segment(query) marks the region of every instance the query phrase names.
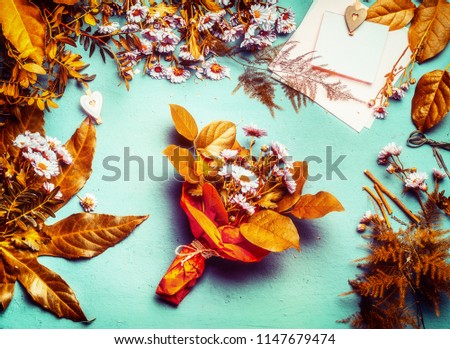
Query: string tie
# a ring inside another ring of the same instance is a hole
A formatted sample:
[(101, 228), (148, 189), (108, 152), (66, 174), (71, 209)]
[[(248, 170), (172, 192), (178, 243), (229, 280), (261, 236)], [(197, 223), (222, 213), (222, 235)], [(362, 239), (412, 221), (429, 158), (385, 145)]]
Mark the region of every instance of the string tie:
[[(189, 260), (195, 256), (200, 254), (201, 255), (206, 259), (208, 259), (215, 256), (215, 257), (219, 257), (220, 256), (217, 251), (213, 250), (214, 249), (207, 248), (198, 240), (194, 239), (190, 245), (181, 245), (176, 248), (175, 253), (175, 254), (185, 258), (181, 261), (181, 265), (182, 265)], [(186, 248), (190, 250), (189, 252), (180, 253), (183, 248)]]

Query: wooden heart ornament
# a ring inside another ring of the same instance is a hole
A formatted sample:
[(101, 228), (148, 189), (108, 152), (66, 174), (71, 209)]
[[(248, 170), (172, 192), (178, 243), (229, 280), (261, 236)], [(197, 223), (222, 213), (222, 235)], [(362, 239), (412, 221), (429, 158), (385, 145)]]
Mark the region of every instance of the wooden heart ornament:
[(83, 110), (95, 120), (97, 124), (101, 124), (102, 122), (100, 115), (101, 110), (103, 101), (103, 98), (101, 93), (97, 91), (91, 92), (87, 90), (86, 95), (82, 95), (80, 98), (80, 104)]
[(345, 14), (345, 19), (349, 33), (349, 35), (353, 35), (353, 33), (365, 20), (367, 16), (367, 9), (354, 5), (353, 5), (346, 7)]

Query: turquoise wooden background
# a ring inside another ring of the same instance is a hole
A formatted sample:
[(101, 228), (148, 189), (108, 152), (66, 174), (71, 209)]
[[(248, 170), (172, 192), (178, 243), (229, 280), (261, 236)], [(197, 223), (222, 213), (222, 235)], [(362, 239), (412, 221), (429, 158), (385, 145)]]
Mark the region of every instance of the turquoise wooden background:
[[(0, 328), (349, 328), (335, 321), (348, 316), (357, 310), (357, 298), (338, 295), (349, 290), (348, 282), (358, 271), (352, 260), (365, 256), (364, 241), (355, 230), (360, 217), (373, 206), (361, 187), (370, 183), (362, 171), (367, 167), (397, 194), (401, 195), (401, 183), (389, 177), (375, 161), (379, 150), (390, 141), (405, 146), (402, 157), (404, 163), (429, 173), (436, 164), (429, 146), (418, 149), (407, 148), (404, 143), (414, 127), (409, 117), (413, 87), (402, 102), (392, 104), (388, 118), (383, 121), (376, 121), (372, 129), (358, 134), (316, 105), (310, 104), (297, 115), (279, 90), (277, 101), (285, 109), (272, 118), (265, 107), (245, 96), (242, 90), (232, 95), (242, 68), (234, 62), (219, 60), (231, 67), (232, 79), (218, 82), (192, 80), (180, 86), (138, 75), (131, 83), (131, 89), (128, 93), (124, 86), (119, 86), (114, 63), (103, 64), (98, 54), (86, 59), (91, 65), (87, 72), (98, 74), (90, 86), (104, 95), (103, 118), (105, 123), (97, 127), (97, 145), (92, 176), (81, 193), (93, 192), (99, 201), (97, 212), (121, 215), (150, 213), (151, 217), (123, 242), (93, 260), (71, 261), (55, 258), (40, 258), (40, 262), (59, 273), (73, 288), (87, 317), (97, 319), (88, 326), (56, 317), (33, 304), (18, 284), (14, 298), (8, 309), (0, 315)], [(298, 222), (301, 238), (301, 253), (291, 250), (269, 256), (259, 264), (245, 264), (216, 259), (208, 260), (204, 276), (177, 309), (160, 301), (154, 294), (156, 286), (174, 257), (175, 247), (191, 241), (187, 220), (178, 203), (181, 187), (169, 165), (170, 180), (158, 181), (149, 179), (139, 180), (137, 163), (131, 162), (130, 180), (105, 181), (101, 177), (113, 175), (102, 166), (107, 156), (119, 156), (122, 171), (125, 150), (146, 160), (149, 155), (154, 159), (153, 173), (161, 176), (163, 169), (162, 151), (169, 143), (178, 141), (173, 129), (169, 108), (170, 103), (180, 104), (189, 110), (201, 126), (215, 120), (224, 119), (243, 124), (254, 123), (270, 131), (266, 141), (277, 140), (285, 144), (296, 160), (310, 156), (320, 156), (324, 163), (310, 163), (310, 173), (324, 175), (322, 179), (307, 183), (304, 190), (307, 194), (327, 189), (340, 199), (347, 211), (333, 214), (319, 220)], [(84, 118), (78, 102), (83, 90), (72, 83), (58, 103), (60, 107), (45, 115), (47, 134), (67, 140)], [(424, 313), (427, 328), (450, 328), (450, 303), (444, 300), (440, 319), (431, 312)], [(339, 168), (347, 179), (325, 178), (326, 147), (330, 147), (332, 157), (346, 156)], [(450, 47), (437, 58), (414, 69), (416, 78), (431, 70), (445, 68), (450, 60)], [(292, 6), (299, 24), (312, 1), (280, 1), (281, 5)], [(449, 141), (450, 117), (429, 134), (432, 139)], [(57, 214), (59, 219), (81, 210), (75, 198)], [(404, 200), (417, 210), (417, 205), (405, 196)], [(444, 153), (444, 157), (450, 165), (450, 153)], [(448, 180), (444, 187), (450, 190)]]

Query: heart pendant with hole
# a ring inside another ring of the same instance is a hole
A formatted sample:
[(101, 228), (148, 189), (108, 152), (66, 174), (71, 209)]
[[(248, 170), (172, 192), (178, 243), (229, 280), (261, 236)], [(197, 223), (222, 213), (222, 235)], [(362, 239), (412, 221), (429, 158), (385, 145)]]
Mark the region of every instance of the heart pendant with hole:
[(345, 13), (345, 19), (349, 33), (349, 35), (353, 35), (354, 31), (364, 22), (367, 16), (367, 9), (363, 8), (356, 8), (356, 6), (355, 5), (351, 5), (346, 8)]
[(96, 91), (93, 92), (87, 91), (87, 94), (80, 97), (80, 104), (83, 110), (95, 120), (97, 124), (101, 124), (102, 120), (100, 116), (103, 100), (102, 94), (100, 92)]

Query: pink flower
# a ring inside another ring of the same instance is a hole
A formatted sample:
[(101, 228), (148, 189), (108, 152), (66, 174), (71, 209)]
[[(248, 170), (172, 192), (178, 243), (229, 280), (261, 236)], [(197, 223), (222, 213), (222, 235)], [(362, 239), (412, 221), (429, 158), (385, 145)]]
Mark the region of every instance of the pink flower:
[[(47, 194), (49, 194), (55, 189), (55, 185), (52, 183), (48, 182), (44, 182), (43, 184), (43, 188)], [(60, 200), (62, 199), (62, 192), (59, 190), (54, 197), (55, 199)]]
[(370, 210), (368, 211), (366, 211), (366, 212), (362, 218), (361, 217), (360, 223), (363, 224), (368, 224), (370, 223), (372, 218), (372, 214)]
[(248, 126), (243, 126), (242, 128), (244, 131), (246, 136), (259, 138), (265, 136), (267, 136), (267, 131), (263, 129), (258, 128), (256, 125), (246, 125)]
[(292, 194), (295, 192), (297, 184), (294, 179), (290, 171), (289, 170), (285, 170), (285, 173), (283, 179), (287, 189), (290, 194)]
[(440, 180), (446, 179), (444, 178), (448, 175), (446, 173), (441, 171), (438, 169), (434, 168), (433, 171), (433, 177), (438, 181), (442, 181)]
[(400, 100), (406, 95), (405, 90), (401, 89), (403, 88), (398, 88), (397, 87), (393, 88), (393, 89), (391, 98), (396, 100)]
[(415, 189), (419, 189), (425, 191), (427, 190), (427, 186), (425, 182), (425, 181), (428, 177), (426, 173), (422, 172), (415, 172), (407, 174), (407, 178), (405, 180), (405, 187)]
[(148, 12), (148, 7), (146, 6), (142, 6), (138, 1), (135, 5), (131, 6), (130, 10), (128, 11), (127, 12), (127, 21), (133, 23), (138, 23), (140, 22), (147, 16)]
[(278, 160), (279, 160), (284, 163), (286, 167), (284, 168), (293, 168), (293, 163), (290, 156), (289, 155), (285, 146), (281, 143), (272, 141), (271, 146), (271, 148), (272, 154), (276, 156)]
[(380, 106), (373, 108), (373, 115), (378, 119), (385, 119), (388, 114), (388, 112), (385, 107), (381, 106)]
[(147, 74), (151, 77), (155, 79), (160, 79), (165, 78), (166, 74), (166, 68), (160, 64), (158, 63), (157, 63), (147, 69)]
[(80, 203), (80, 204), (85, 212), (93, 212), (95, 208), (96, 208), (98, 203), (94, 195), (89, 193), (88, 193), (83, 197), (79, 197)]
[(394, 156), (399, 156), (401, 153), (403, 148), (402, 147), (395, 144), (396, 143), (390, 142), (392, 143), (387, 144), (380, 152), (378, 156), (378, 164), (383, 165), (388, 163), (389, 157)]

